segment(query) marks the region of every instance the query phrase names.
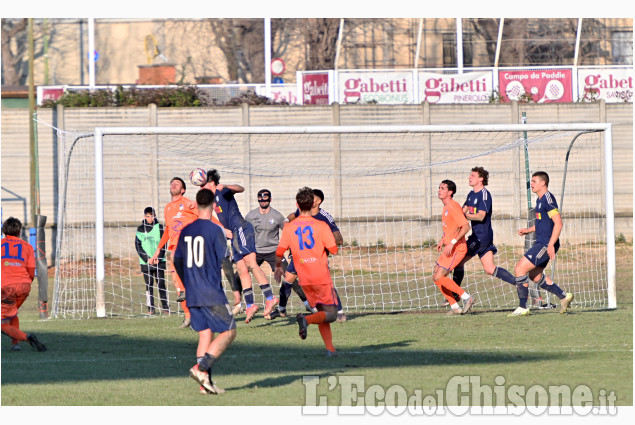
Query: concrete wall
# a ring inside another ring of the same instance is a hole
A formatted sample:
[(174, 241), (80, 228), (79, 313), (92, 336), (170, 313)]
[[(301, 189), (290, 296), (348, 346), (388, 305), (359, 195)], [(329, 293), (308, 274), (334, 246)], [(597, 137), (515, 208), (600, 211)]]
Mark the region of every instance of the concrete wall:
[[(513, 103), (509, 104), (475, 105), (339, 105), (303, 107), (299, 106), (273, 107), (269, 106), (220, 108), (106, 108), (38, 109), (38, 128), (41, 214), (47, 216), (47, 245), (51, 254), (54, 241), (60, 195), (57, 184), (61, 162), (62, 142), (73, 138), (59, 136), (52, 126), (74, 133), (91, 132), (97, 126), (211, 126), (374, 125), (443, 124), (493, 124), (518, 123), (524, 111), (530, 123), (609, 122), (613, 124), (613, 154), (615, 191), (616, 233), (632, 238), (633, 176), (633, 103), (617, 104), (554, 104), (542, 105)], [(31, 206), (29, 173), (30, 165), (28, 129), (28, 110), (2, 108), (2, 217), (16, 216), (28, 224)], [(254, 207), (254, 194), (247, 192), (241, 207), (243, 213)], [(153, 205), (164, 204), (164, 188), (153, 186), (152, 191), (157, 193)], [(341, 210), (337, 200), (332, 196), (326, 208), (337, 216)], [(522, 194), (524, 181), (516, 185)], [(430, 184), (435, 185), (435, 177)]]

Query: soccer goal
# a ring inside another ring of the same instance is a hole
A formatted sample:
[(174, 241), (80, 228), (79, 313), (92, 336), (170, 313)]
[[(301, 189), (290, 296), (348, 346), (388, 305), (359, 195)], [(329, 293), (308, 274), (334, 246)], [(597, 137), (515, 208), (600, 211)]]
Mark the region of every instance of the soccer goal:
[[(256, 193), (264, 187), (272, 191), (272, 206), (286, 216), (296, 210), (295, 195), (300, 187), (320, 188), (326, 196), (322, 207), (334, 217), (345, 241), (339, 253), (329, 259), (333, 280), (347, 312), (382, 312), (438, 309), (444, 298), (431, 279), (437, 257), (436, 245), (442, 234), (441, 219), (442, 204), (436, 196), (441, 180), (452, 179), (458, 187), (454, 199), (462, 205), (470, 189), (467, 179), (473, 167), (480, 166), (489, 171), (489, 190), (493, 199), (494, 242), (499, 250), (494, 263), (512, 272), (525, 250), (525, 237), (518, 236), (518, 228), (527, 227), (536, 196), (528, 192), (527, 178), (535, 171), (546, 171), (550, 177), (549, 189), (558, 201), (564, 223), (560, 251), (546, 272), (566, 291), (576, 294), (573, 308), (616, 308), (611, 124), (520, 124), (512, 125), (237, 127), (204, 127), (96, 128), (93, 134), (64, 140), (64, 170), (60, 174), (60, 209), (52, 316), (76, 318), (141, 315), (147, 311), (145, 287), (134, 245), (135, 232), (148, 205), (155, 208), (160, 222), (164, 223), (163, 208), (170, 200), (169, 181), (177, 175), (187, 182), (186, 198), (195, 199), (196, 188), (189, 183), (189, 172), (196, 167), (219, 170), (222, 183), (243, 185), (245, 192), (235, 195), (243, 216), (257, 206)], [(516, 287), (486, 275), (477, 256), (467, 263), (462, 286), (478, 299), (477, 309), (513, 309), (517, 304)], [(177, 310), (174, 287), (166, 276), (172, 310)], [(301, 309), (302, 303), (292, 294), (290, 309)], [(271, 271), (265, 262), (263, 268), (277, 291)], [(253, 290), (258, 303), (264, 301), (257, 287)]]

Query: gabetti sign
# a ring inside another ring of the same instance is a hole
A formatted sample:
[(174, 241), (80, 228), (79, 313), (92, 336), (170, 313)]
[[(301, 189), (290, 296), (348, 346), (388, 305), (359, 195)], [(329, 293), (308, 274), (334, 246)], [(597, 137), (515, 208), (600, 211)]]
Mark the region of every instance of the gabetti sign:
[(580, 99), (585, 98), (589, 100), (594, 99), (603, 99), (608, 103), (632, 102), (633, 98), (633, 79), (632, 72), (626, 69), (578, 69), (578, 94)]
[(345, 103), (364, 103), (375, 102), (381, 104), (405, 104), (412, 103), (413, 87), (413, 76), (412, 72), (340, 72), (338, 75), (339, 90), (338, 88), (340, 102)]
[(489, 71), (485, 72), (472, 72), (468, 73), (451, 75), (422, 72), (418, 73), (419, 81), (419, 89), (420, 101), (427, 101), (430, 103), (445, 103), (449, 104), (458, 103), (488, 103), (491, 95), (493, 83), (493, 72)]

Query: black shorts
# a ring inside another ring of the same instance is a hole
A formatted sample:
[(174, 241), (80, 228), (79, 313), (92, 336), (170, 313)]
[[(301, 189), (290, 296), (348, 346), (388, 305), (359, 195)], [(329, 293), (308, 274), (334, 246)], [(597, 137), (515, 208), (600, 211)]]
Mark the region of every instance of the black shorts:
[[(524, 255), (529, 261), (537, 267), (544, 268), (546, 267), (550, 260), (549, 256), (547, 253), (548, 246), (540, 243), (535, 243)], [(557, 241), (554, 247), (557, 254), (560, 244)]]
[(468, 246), (467, 256), (472, 257), (478, 255), (481, 259), (487, 252), (491, 251), (494, 255), (498, 252), (496, 246), (491, 243), (487, 244), (482, 244), (473, 233), (467, 240), (467, 248)]

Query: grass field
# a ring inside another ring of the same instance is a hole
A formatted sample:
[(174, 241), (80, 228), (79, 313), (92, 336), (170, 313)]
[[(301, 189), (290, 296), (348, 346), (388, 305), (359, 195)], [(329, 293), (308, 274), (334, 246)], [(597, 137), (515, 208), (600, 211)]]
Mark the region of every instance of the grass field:
[(188, 376), (188, 369), (194, 364), (197, 334), (189, 329), (177, 329), (183, 318), (179, 316), (128, 319), (38, 320), (35, 290), (20, 312), (20, 327), (27, 332), (35, 332), (50, 350), (42, 353), (32, 351), (29, 345), (23, 343), (21, 352), (10, 352), (10, 340), (3, 334), (1, 352), (1, 401), (3, 406), (222, 406), (303, 406), (308, 398), (303, 376), (320, 376), (316, 394), (327, 396), (329, 405), (341, 405), (343, 385), (331, 385), (336, 377), (363, 377), (365, 389), (377, 384), (385, 389), (398, 384), (409, 395), (420, 389), (424, 396), (446, 388), (453, 376), (480, 376), (481, 384), (500, 385), (503, 376), (505, 386), (566, 385), (572, 388), (584, 384), (591, 389), (595, 405), (600, 391), (615, 392), (618, 406), (633, 406), (633, 253), (631, 243), (617, 246), (618, 308), (613, 310), (574, 309), (564, 316), (553, 311), (538, 311), (527, 317), (508, 318), (509, 311), (486, 311), (475, 307), (474, 314), (446, 318), (441, 311), (392, 314), (351, 314), (347, 322), (332, 324), (334, 343), (342, 355), (338, 358), (324, 358), (324, 347), (316, 327), (310, 325), (308, 340), (299, 340), (295, 319), (264, 320), (261, 316), (248, 325), (239, 320), (236, 340), (214, 367), (214, 380), (228, 392), (219, 396), (199, 396), (197, 384)]

